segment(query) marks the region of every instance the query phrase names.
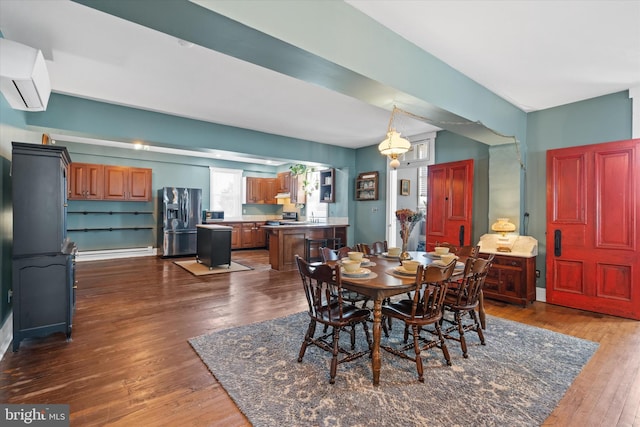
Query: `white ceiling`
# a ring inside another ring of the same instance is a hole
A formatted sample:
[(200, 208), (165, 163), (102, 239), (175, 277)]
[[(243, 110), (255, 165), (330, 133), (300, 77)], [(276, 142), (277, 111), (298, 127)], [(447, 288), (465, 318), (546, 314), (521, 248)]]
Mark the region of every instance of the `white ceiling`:
[[(384, 137), (389, 116), (387, 111), (352, 98), (198, 46), (184, 47), (176, 38), (66, 0), (0, 0), (0, 29), (5, 37), (42, 50), (45, 56), (54, 92), (334, 145), (356, 148), (378, 143)], [(472, 1), (346, 0), (353, 6), (525, 111), (535, 111), (640, 86), (640, 1), (631, 0), (581, 1)], [(404, 133), (410, 135), (435, 129), (425, 123), (406, 120)], [(215, 94), (216, 103), (209, 102), (203, 94)]]

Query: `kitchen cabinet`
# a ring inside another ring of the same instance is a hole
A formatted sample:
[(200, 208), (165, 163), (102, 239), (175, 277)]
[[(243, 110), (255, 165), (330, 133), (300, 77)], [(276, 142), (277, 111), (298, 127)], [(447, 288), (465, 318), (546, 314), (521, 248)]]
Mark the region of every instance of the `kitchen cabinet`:
[(232, 227), (231, 236), (231, 248), (234, 249), (240, 249), (241, 247), (241, 241), (242, 223), (226, 223), (225, 221), (224, 225)]
[(133, 201), (151, 201), (152, 173), (152, 169), (119, 166), (105, 165), (104, 170), (104, 200)]
[(278, 192), (278, 182), (277, 178), (264, 178), (264, 183), (263, 187), (264, 193), (264, 204), (277, 204), (277, 200), (275, 197)]
[(264, 203), (263, 179), (254, 177), (246, 177), (246, 203), (253, 204)]
[[(524, 306), (529, 302), (534, 302), (536, 297), (535, 290), (535, 271), (536, 257), (522, 257), (496, 254), (492, 265), (487, 275), (483, 289), (483, 293), (485, 297), (499, 300)], [(489, 255), (481, 253), (481, 256), (486, 258)]]
[(355, 199), (358, 201), (365, 201), (378, 200), (378, 174), (377, 170), (372, 172), (368, 172), (360, 173), (357, 178), (355, 182)]
[(265, 223), (241, 223), (241, 248), (251, 248), (266, 247), (266, 237), (265, 230), (261, 227)]
[(276, 204), (277, 184), (277, 178), (246, 177), (246, 195), (245, 202), (248, 204)]
[(104, 182), (104, 166), (99, 164), (78, 163), (74, 162), (69, 167), (69, 174), (70, 178), (68, 187), (69, 191), (68, 196), (68, 200), (100, 200), (103, 198)]
[(335, 203), (335, 184), (334, 169), (332, 168), (330, 169), (320, 171), (320, 179), (319, 192), (320, 202), (325, 203)]
[(298, 175), (296, 176), (291, 176), (290, 183), (290, 191), (289, 189), (290, 197), (290, 203), (295, 204), (302, 204), (306, 203), (306, 193), (303, 188), (304, 182), (304, 175)]
[(277, 192), (280, 193), (289, 193), (290, 191), (291, 174), (290, 171), (286, 171), (288, 172), (282, 172), (277, 174), (277, 187), (278, 185)]

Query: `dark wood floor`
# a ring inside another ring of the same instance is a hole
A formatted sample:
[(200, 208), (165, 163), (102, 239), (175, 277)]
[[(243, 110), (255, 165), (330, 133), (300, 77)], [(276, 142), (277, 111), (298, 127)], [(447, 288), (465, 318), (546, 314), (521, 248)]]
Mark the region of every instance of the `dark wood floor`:
[[(189, 338), (229, 327), (261, 321), (301, 311), (306, 308), (297, 272), (281, 273), (269, 269), (266, 250), (233, 252), (233, 260), (255, 267), (253, 271), (195, 277), (168, 260), (152, 257), (104, 261), (83, 262), (77, 263), (78, 294), (72, 341), (67, 343), (62, 334), (23, 341), (17, 353), (7, 352), (0, 363), (0, 403), (70, 403), (72, 426), (120, 425), (125, 426), (244, 426), (249, 424), (188, 344)], [(568, 391), (545, 425), (568, 426), (640, 426), (640, 322), (568, 309), (537, 302), (527, 308), (487, 301), (487, 310), (489, 314), (599, 342), (599, 349)]]

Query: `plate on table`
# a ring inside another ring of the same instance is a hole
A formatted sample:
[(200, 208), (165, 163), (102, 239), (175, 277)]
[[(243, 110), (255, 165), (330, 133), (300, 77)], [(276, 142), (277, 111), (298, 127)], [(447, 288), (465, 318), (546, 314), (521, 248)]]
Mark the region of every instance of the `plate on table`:
[(400, 275), (405, 276), (412, 276), (410, 277), (416, 276), (416, 271), (411, 272), (411, 271), (406, 270), (403, 266), (398, 266), (393, 268), (394, 272)]
[[(463, 262), (457, 261), (455, 266), (454, 269), (463, 269), (465, 265)], [(443, 266), (447, 265), (444, 261), (440, 260), (437, 260), (432, 263), (435, 265)]]
[(435, 259), (439, 259), (442, 257), (439, 255), (435, 253), (437, 252), (428, 252), (422, 256), (433, 258)]
[(382, 256), (386, 258), (395, 259), (399, 259), (400, 255), (394, 256), (388, 254), (390, 253), (386, 252), (382, 252)]
[(341, 274), (346, 277), (355, 278), (360, 278), (367, 277), (371, 272), (371, 271), (365, 268), (360, 268), (354, 272), (347, 272), (343, 267), (341, 270)]
[[(362, 258), (361, 263), (361, 267), (363, 267), (371, 265), (371, 261), (367, 258)], [(341, 259), (341, 261), (345, 261), (351, 259), (347, 257), (345, 257)]]

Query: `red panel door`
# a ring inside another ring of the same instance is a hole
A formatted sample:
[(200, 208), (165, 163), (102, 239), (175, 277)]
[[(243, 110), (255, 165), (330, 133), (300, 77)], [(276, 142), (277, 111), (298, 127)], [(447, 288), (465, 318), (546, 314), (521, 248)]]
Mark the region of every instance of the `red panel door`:
[(431, 251), (437, 242), (448, 242), (459, 246), (471, 244), (471, 234), (473, 191), (473, 159), (468, 160), (432, 165), (428, 167), (427, 178), (428, 197), (426, 221), (426, 236), (427, 250)]
[(640, 195), (640, 139), (630, 140), (547, 151), (547, 302), (560, 305), (640, 320)]

